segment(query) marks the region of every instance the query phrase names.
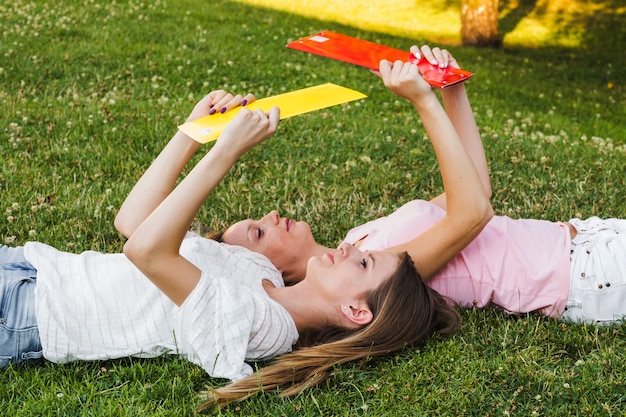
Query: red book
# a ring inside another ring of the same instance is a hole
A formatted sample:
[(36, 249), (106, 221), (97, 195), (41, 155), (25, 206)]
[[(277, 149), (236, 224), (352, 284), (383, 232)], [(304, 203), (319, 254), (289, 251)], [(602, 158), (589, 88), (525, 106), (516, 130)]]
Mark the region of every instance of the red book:
[(464, 81), (473, 76), (471, 72), (450, 67), (442, 68), (431, 64), (424, 58), (419, 59), (409, 52), (356, 38), (330, 31), (324, 31), (294, 41), (287, 44), (288, 48), (294, 49), (342, 61), (372, 69), (378, 70), (380, 60), (385, 59), (392, 62), (398, 60), (405, 62), (410, 62), (418, 65), (423, 78), (434, 87), (444, 88)]

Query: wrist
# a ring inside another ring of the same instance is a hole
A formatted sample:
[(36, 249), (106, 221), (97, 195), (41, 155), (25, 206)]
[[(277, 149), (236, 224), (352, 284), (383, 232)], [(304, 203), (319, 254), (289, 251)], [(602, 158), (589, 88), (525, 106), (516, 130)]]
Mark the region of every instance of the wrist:
[(429, 94), (424, 94), (414, 98), (410, 99), (411, 102), (417, 110), (425, 110), (432, 107), (436, 106), (440, 106), (439, 101), (433, 90), (433, 92)]
[(455, 85), (445, 88), (441, 89), (441, 95), (443, 99), (452, 98), (452, 99), (466, 95), (466, 91), (465, 87), (464, 82), (462, 82)]
[(178, 142), (182, 144), (195, 153), (200, 147), (202, 143), (200, 143), (189, 136), (181, 130), (177, 130), (172, 140)]

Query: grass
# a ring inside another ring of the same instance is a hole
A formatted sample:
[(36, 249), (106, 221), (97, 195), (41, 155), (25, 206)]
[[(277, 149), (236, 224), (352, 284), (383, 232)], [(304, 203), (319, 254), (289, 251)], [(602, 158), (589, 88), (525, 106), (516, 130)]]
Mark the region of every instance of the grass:
[[(261, 97), (331, 81), (367, 93), (368, 99), (283, 121), (275, 138), (244, 157), (197, 217), (210, 229), (276, 208), (289, 217), (307, 220), (322, 243), (334, 246), (350, 227), (389, 212), (411, 198), (430, 198), (440, 191), (435, 161), (412, 107), (390, 95), (373, 75), (359, 68), (286, 49), (286, 42), (326, 28), (401, 48), (448, 37), (435, 32), (394, 33), (387, 27), (358, 27), (354, 21), (323, 20), (224, 0), (137, 3), (133, 1), (104, 2), (0, 0), (0, 99), (4, 105), (0, 117), (0, 210), (0, 234), (5, 244), (18, 245), (36, 239), (68, 251), (120, 251), (123, 241), (111, 223), (128, 190), (203, 94), (217, 88), (256, 93)], [(576, 216), (626, 217), (625, 75), (623, 71), (624, 32), (610, 29), (622, 23), (623, 7), (615, 0), (603, 2), (603, 11), (562, 14), (584, 28), (583, 42), (575, 47), (557, 42), (506, 43), (500, 51), (449, 46), (463, 66), (477, 73), (468, 88), (490, 161), (495, 209), (499, 214), (560, 220)], [(386, 358), (339, 367), (331, 380), (296, 397), (283, 400), (269, 393), (221, 411), (220, 415), (393, 415), (621, 415), (626, 400), (625, 341), (623, 325), (607, 328), (573, 325), (531, 316), (507, 317), (495, 309), (463, 312), (464, 326), (458, 337), (448, 341), (433, 340), (419, 349), (410, 349)], [(192, 415), (199, 402), (196, 395), (205, 385), (220, 386), (224, 381), (208, 378), (201, 369), (178, 358), (161, 358), (61, 365), (14, 366), (0, 372), (0, 407), (6, 415)], [(592, 5), (581, 0), (571, 5)]]

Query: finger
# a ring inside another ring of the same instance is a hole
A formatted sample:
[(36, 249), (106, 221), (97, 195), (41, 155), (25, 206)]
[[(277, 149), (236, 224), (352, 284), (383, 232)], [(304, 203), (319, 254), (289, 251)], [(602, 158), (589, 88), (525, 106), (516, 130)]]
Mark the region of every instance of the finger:
[(392, 65), (390, 61), (386, 60), (381, 60), (379, 64), (379, 68), (378, 72), (380, 77), (383, 82), (383, 84), (387, 87), (389, 86), (391, 70), (392, 70)]
[(404, 70), (404, 64), (402, 61), (398, 60), (393, 63), (393, 65), (391, 69), (390, 80), (391, 78), (392, 83), (398, 83), (402, 74)]
[(414, 45), (410, 47), (410, 52), (417, 60), (421, 59), (422, 55), (419, 49), (416, 45)]
[(217, 102), (221, 100), (224, 96), (228, 94), (225, 90), (217, 90), (210, 92), (208, 95), (210, 106), (210, 108), (213, 108)]
[(380, 76), (384, 79), (387, 77), (391, 70), (391, 62), (385, 59), (381, 60), (379, 64), (379, 68), (378, 72)]
[(437, 47), (433, 47), (433, 54), (438, 63), (437, 65), (441, 68), (445, 68), (446, 65), (447, 67), (447, 57), (444, 51), (444, 50), (441, 49)]
[(440, 65), (440, 67), (445, 68), (447, 68), (451, 63), (454, 59), (451, 53), (446, 49), (441, 49), (440, 54), (441, 58), (439, 59)]
[(450, 59), (451, 55), (446, 49), (442, 49), (440, 52), (441, 59), (440, 57), (439, 62), (439, 66), (443, 68), (446, 68), (449, 64)]
[(430, 64), (434, 65), (438, 65), (438, 62), (434, 54), (432, 49), (428, 45), (424, 45), (419, 49), (421, 49), (422, 55)]
[(243, 97), (239, 94), (233, 96), (232, 94), (228, 94), (221, 100), (217, 103), (214, 109), (217, 109), (220, 113), (224, 113), (233, 108), (239, 106)]
[(444, 54), (446, 61), (446, 66), (450, 66), (456, 68), (460, 68), (456, 60), (453, 56), (449, 51), (444, 49), (442, 52)]
[(251, 103), (255, 101), (256, 99), (255, 95), (251, 93), (250, 93), (243, 97), (240, 104), (242, 106), (246, 106), (246, 105)]
[(267, 114), (269, 119), (270, 124), (270, 128), (272, 132), (275, 132), (278, 126), (278, 124), (280, 120), (280, 109), (275, 106), (271, 108)]
[(214, 114), (219, 111), (234, 97), (232, 94), (224, 92), (226, 93), (220, 96), (218, 100), (214, 101), (212, 105), (211, 110), (209, 113), (210, 115)]
[(264, 118), (268, 117), (267, 116), (266, 112), (261, 109), (257, 109), (253, 112), (258, 116)]

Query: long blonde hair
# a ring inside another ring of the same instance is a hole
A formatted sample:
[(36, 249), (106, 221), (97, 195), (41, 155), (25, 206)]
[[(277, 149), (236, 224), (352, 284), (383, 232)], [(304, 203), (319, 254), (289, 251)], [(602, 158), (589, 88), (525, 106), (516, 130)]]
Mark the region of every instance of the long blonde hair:
[(460, 327), (461, 317), (457, 310), (453, 307), (438, 293), (426, 286), (417, 272), (409, 255), (405, 253), (401, 256), (401, 263), (395, 274), (378, 288), (365, 296), (373, 315), (373, 320), (367, 325), (355, 331), (340, 329), (327, 329), (319, 332), (302, 335), (295, 351), (281, 356), (271, 364), (259, 370), (250, 376), (218, 389), (209, 388), (203, 395), (208, 401), (199, 407), (198, 411), (213, 406), (221, 407), (230, 403), (243, 400), (262, 391), (280, 390), (280, 396), (293, 396), (305, 389), (316, 385), (328, 378), (334, 366), (367, 357), (382, 356), (424, 342), (433, 332), (445, 337), (453, 335)]

